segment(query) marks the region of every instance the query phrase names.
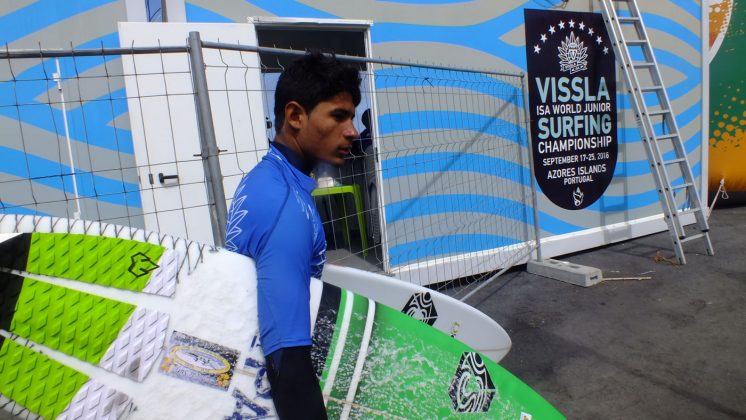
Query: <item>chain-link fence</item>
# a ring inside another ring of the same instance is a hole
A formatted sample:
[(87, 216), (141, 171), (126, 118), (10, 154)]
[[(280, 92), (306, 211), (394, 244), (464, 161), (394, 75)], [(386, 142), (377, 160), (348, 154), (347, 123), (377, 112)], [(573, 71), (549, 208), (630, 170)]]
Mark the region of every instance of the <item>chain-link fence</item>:
[[(285, 62), (303, 52), (201, 41), (195, 32), (184, 45), (110, 49), (9, 51), (0, 52), (0, 152), (0, 212), (5, 213), (38, 214), (106, 222), (161, 232), (209, 243), (223, 243), (228, 208), (238, 182), (264, 156), (275, 133), (273, 114), (274, 86)], [(315, 172), (319, 186), (314, 192), (325, 227), (330, 262), (389, 273), (410, 282), (444, 288), (464, 297), (474, 290), (479, 281), (525, 260), (535, 247), (534, 194), (524, 108), (524, 77), (518, 74), (450, 68), (356, 57), (338, 56), (360, 68), (362, 97), (354, 123), (362, 135), (342, 168), (318, 167)]]

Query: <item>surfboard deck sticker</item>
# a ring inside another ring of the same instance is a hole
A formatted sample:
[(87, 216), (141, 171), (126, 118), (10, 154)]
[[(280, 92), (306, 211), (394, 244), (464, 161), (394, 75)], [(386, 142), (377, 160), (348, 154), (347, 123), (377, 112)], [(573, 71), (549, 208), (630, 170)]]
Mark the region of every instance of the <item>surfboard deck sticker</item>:
[[(274, 414), (256, 323), (255, 268), (251, 259), (220, 249), (213, 249), (175, 238), (120, 227), (33, 216), (0, 216), (0, 406), (22, 418), (72, 418), (93, 416), (104, 418), (265, 418)], [(559, 412), (526, 385), (479, 352), (424, 322), (363, 296), (314, 279), (311, 288), (313, 339), (312, 355), (331, 418), (493, 418), (526, 419), (563, 418)], [(152, 293), (171, 281), (165, 293)], [(149, 289), (155, 281), (161, 286)]]

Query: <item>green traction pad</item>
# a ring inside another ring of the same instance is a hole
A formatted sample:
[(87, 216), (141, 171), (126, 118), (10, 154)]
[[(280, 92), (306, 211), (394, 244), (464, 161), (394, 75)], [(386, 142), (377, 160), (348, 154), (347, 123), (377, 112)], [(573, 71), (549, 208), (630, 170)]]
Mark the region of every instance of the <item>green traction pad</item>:
[(162, 246), (125, 239), (62, 233), (25, 233), (0, 243), (0, 266), (25, 271), (29, 273), (70, 279), (100, 285), (134, 291), (142, 291), (150, 278), (152, 271), (158, 268), (158, 263), (165, 250)]
[[(116, 338), (136, 307), (130, 304), (107, 299), (29, 278), (24, 278), (3, 272), (0, 276), (0, 287), (3, 297), (0, 307), (2, 311), (2, 326), (12, 333), (95, 365), (99, 362)], [(11, 308), (14, 302), (16, 307)]]
[(48, 419), (52, 419), (58, 416), (69, 404), (80, 389), (89, 379), (86, 375), (6, 338), (0, 345), (0, 394), (19, 404), (34, 413)]

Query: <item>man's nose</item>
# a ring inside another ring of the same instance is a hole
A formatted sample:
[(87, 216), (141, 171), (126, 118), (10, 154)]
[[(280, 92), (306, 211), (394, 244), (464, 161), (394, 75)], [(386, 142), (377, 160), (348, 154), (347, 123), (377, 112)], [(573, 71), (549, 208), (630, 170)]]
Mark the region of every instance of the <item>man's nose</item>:
[(354, 140), (359, 138), (359, 134), (357, 130), (352, 123), (351, 121), (344, 131), (343, 134), (348, 140)]

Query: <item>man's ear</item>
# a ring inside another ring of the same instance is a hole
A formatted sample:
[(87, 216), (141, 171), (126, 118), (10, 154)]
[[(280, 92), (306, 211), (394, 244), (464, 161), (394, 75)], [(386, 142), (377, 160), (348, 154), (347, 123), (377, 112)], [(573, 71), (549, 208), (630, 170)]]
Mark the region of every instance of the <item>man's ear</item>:
[(285, 112), (285, 122), (291, 127), (296, 130), (300, 130), (307, 118), (307, 115), (304, 108), (296, 101), (289, 101), (286, 105), (284, 110)]

